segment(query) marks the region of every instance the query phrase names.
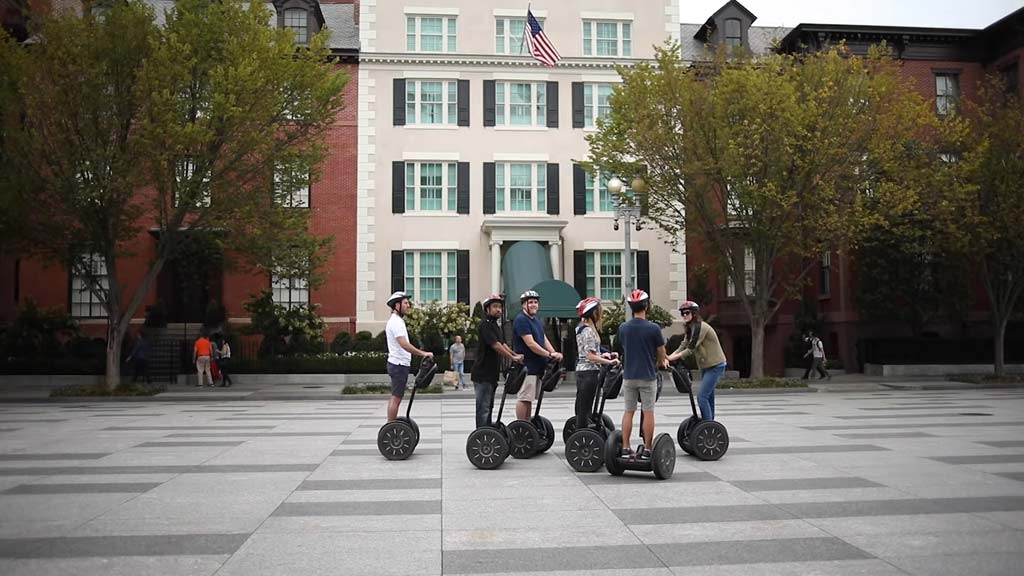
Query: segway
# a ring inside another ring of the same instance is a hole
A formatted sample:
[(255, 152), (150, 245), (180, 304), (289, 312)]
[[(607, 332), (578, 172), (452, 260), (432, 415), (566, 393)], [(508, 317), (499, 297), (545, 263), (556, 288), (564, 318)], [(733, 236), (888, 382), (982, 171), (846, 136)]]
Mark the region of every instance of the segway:
[(425, 358), (421, 361), (407, 407), (406, 415), (388, 422), (379, 429), (377, 440), (377, 446), (382, 455), (389, 460), (405, 460), (412, 454), (418, 444), (420, 436), (418, 426), (410, 416), (411, 408), (413, 404), (417, 390), (429, 387), (434, 376), (438, 372), (438, 367), (432, 358)]
[(692, 416), (685, 419), (679, 426), (677, 434), (677, 440), (680, 446), (686, 453), (694, 456), (703, 461), (714, 461), (720, 459), (728, 451), (729, 439), (727, 429), (720, 422), (701, 419), (698, 413), (692, 390), (692, 386), (689, 370), (676, 366), (672, 366), (672, 375), (675, 386), (680, 393), (685, 393), (689, 396), (692, 412)]
[[(601, 386), (596, 393), (590, 417), (592, 426), (602, 425), (609, 432), (614, 430), (615, 426), (613, 421), (609, 416), (599, 412), (598, 407), (599, 403), (603, 404), (601, 389), (609, 372), (607, 365), (600, 366), (600, 374)], [(572, 415), (564, 424), (562, 432), (563, 442), (568, 445), (570, 436), (577, 430), (576, 416)]]
[[(665, 433), (659, 434), (653, 440), (650, 459), (639, 459), (636, 455), (626, 456), (621, 455), (622, 441), (622, 433), (619, 429), (610, 433), (605, 444), (605, 462), (606, 468), (611, 475), (620, 476), (626, 471), (653, 472), (656, 478), (663, 480), (671, 478), (674, 471), (676, 456), (675, 446), (670, 435)], [(656, 399), (660, 397), (662, 386), (662, 378), (659, 372), (658, 377)], [(643, 439), (643, 412), (641, 409), (640, 430), (640, 435)]]
[(622, 368), (620, 364), (609, 368), (602, 366), (600, 384), (595, 400), (594, 411), (591, 418), (592, 426), (574, 430), (565, 441), (565, 458), (572, 468), (578, 472), (597, 472), (604, 464), (604, 445), (608, 434), (614, 431), (614, 425), (609, 426), (610, 418), (603, 413), (606, 401), (617, 397), (622, 385)]
[(527, 369), (522, 365), (517, 363), (511, 365), (508, 370), (498, 413), (497, 420), (492, 420), (493, 408), (493, 399), (488, 419), (489, 424), (479, 427), (470, 434), (467, 440), (466, 451), (467, 457), (473, 465), (480, 469), (489, 470), (499, 467), (509, 455), (510, 445), (508, 428), (501, 422), (501, 416), (506, 399), (509, 394), (517, 394), (525, 380)]
[(508, 425), (508, 430), (510, 442), (510, 452), (513, 457), (518, 459), (531, 457), (539, 453), (546, 452), (554, 443), (554, 429), (550, 420), (540, 415), (541, 406), (544, 393), (553, 391), (566, 372), (559, 362), (552, 359), (548, 361), (543, 374), (537, 381), (538, 390), (534, 415), (530, 420), (515, 420)]

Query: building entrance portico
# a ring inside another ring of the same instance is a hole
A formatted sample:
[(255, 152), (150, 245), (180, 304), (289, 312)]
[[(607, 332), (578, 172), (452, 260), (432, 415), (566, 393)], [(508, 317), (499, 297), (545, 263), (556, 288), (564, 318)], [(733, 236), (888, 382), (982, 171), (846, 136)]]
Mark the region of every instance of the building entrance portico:
[(502, 276), (503, 258), (513, 244), (522, 241), (532, 241), (547, 247), (552, 279), (562, 280), (564, 276), (562, 266), (562, 231), (568, 223), (566, 220), (529, 220), (514, 218), (488, 218), (481, 226), (482, 231), (488, 235), (491, 259), (490, 265), (491, 279), (490, 285), (492, 294), (503, 292)]

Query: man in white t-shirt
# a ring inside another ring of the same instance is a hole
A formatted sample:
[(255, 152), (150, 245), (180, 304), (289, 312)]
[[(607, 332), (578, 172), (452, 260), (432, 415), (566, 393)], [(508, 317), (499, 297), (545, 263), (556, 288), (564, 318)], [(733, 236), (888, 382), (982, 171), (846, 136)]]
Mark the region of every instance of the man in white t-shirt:
[(387, 300), (387, 304), (392, 311), (385, 330), (388, 348), (387, 370), (391, 380), (391, 396), (388, 407), (388, 421), (396, 420), (400, 404), (406, 388), (413, 354), (427, 358), (434, 357), (431, 352), (421, 350), (410, 343), (404, 317), (412, 305), (408, 295), (403, 292), (394, 292)]

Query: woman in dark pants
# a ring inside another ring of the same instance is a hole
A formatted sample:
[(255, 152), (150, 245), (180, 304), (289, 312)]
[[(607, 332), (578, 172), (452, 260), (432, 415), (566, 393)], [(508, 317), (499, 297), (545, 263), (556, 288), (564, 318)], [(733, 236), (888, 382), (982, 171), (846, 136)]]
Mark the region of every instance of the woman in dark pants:
[(218, 366), (222, 380), (221, 387), (230, 387), (232, 383), (229, 373), (229, 369), (231, 361), (231, 349), (229, 344), (223, 335), (218, 334), (215, 338), (216, 353)]
[(600, 300), (593, 297), (588, 297), (577, 304), (577, 311), (581, 321), (576, 332), (578, 354), (576, 368), (577, 392), (575, 406), (575, 411), (577, 427), (588, 426), (594, 401), (600, 382), (600, 364), (613, 365), (619, 362), (611, 353), (601, 353), (599, 332), (602, 320)]

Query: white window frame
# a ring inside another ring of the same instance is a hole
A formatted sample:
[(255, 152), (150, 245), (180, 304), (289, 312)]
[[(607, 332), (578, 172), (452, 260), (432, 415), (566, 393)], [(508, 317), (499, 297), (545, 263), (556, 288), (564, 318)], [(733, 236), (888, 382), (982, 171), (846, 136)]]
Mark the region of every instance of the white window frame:
[[(514, 128), (547, 129), (547, 82), (519, 81), (499, 81), (495, 81), (495, 127)], [(513, 85), (530, 85), (530, 102), (526, 104), (516, 104), (516, 106), (528, 105), (531, 111), (529, 124), (516, 124), (512, 122), (512, 95), (511, 91)]]
[[(284, 9), (283, 20), (284, 28), (293, 32), (294, 42), (300, 45), (307, 45), (310, 39), (309, 28), (309, 12), (306, 8), (293, 7)], [(300, 26), (293, 25), (289, 20), (289, 13), (294, 14), (302, 11), (304, 23)]]
[[(440, 14), (406, 14), (406, 52), (436, 53), (457, 53), (457, 39), (458, 29), (457, 16)], [(423, 19), (440, 19), (442, 23), (441, 40), (441, 50), (426, 50), (422, 48), (422, 39), (421, 24)], [(409, 46), (410, 35), (413, 37), (413, 48)], [(409, 22), (413, 22), (413, 31), (409, 32)]]
[[(495, 16), (495, 54), (504, 55), (530, 55), (529, 50), (524, 40), (526, 20), (525, 16), (521, 17), (503, 16)], [(512, 50), (512, 44), (517, 38), (520, 43), (520, 50), (516, 52)], [(543, 27), (543, 19), (537, 18), (542, 27)], [(517, 26), (510, 26), (511, 22), (516, 22)], [(502, 46), (497, 45), (499, 41), (502, 42)], [(501, 32), (499, 34), (499, 24), (501, 28)]]
[[(547, 206), (547, 162), (527, 162), (505, 161), (495, 163), (495, 189), (496, 213), (507, 215), (531, 215), (546, 214)], [(511, 182), (513, 165), (527, 165), (531, 167), (531, 182), (530, 186), (531, 200), (531, 210), (512, 210), (512, 192)]]
[[(737, 47), (743, 47), (742, 21), (738, 18), (729, 18), (724, 21), (722, 33), (723, 42), (730, 51)], [(728, 36), (728, 30), (730, 22), (735, 22), (739, 36)], [(736, 42), (730, 42), (730, 40), (734, 40)]]
[[(405, 214), (431, 214), (446, 213), (453, 214), (457, 213), (458, 178), (458, 163), (453, 161), (406, 161), (404, 174), (405, 182)], [(425, 209), (422, 204), (423, 196), (422, 169), (424, 165), (436, 165), (441, 165), (441, 189), (442, 195), (440, 209)], [(412, 171), (412, 184), (410, 184), (410, 167)]]
[[(751, 297), (754, 293), (754, 288), (756, 277), (756, 259), (753, 250), (749, 247), (745, 247), (744, 252), (743, 273), (746, 295)], [(737, 298), (736, 287), (730, 274), (726, 278), (726, 298)]]
[[(193, 160), (185, 158), (177, 163), (175, 169), (174, 207), (180, 206), (178, 191), (182, 185), (192, 179), (195, 169), (195, 164)], [(195, 207), (201, 207), (205, 208), (211, 206), (210, 177), (208, 172), (202, 179), (200, 183), (202, 187), (201, 194), (197, 202)]]
[[(615, 213), (617, 206), (617, 200), (607, 189), (607, 183), (614, 175), (606, 177), (598, 170), (594, 175), (589, 172), (585, 172), (585, 178), (584, 182), (587, 214), (592, 213), (611, 215)], [(628, 184), (624, 182), (622, 194), (629, 195), (630, 191)], [(607, 208), (601, 208), (602, 197), (606, 197), (608, 200)], [(600, 188), (595, 190), (595, 183), (600, 182)]]
[(286, 277), (275, 274), (271, 274), (271, 281), (272, 297), (274, 303), (289, 309), (299, 306), (308, 306), (310, 303), (310, 296), (308, 282), (306, 278), (296, 277)]
[[(310, 200), (311, 184), (308, 175), (305, 178), (305, 182), (297, 185), (288, 193), (283, 193), (283, 186), (288, 183), (280, 166), (274, 173), (275, 200), (282, 206), (294, 208), (310, 208)], [(296, 184), (294, 178), (289, 184)]]
[[(458, 302), (458, 258), (456, 250), (405, 250), (403, 256), (403, 273), (405, 292), (410, 294), (412, 301), (418, 304), (424, 304), (428, 302), (436, 302), (443, 305)], [(442, 298), (425, 302), (419, 297), (422, 291), (421, 282), (424, 278), (421, 273), (422, 256), (426, 254), (440, 254), (441, 264), (440, 278), (441, 284), (440, 290)]]
[[(936, 98), (935, 100), (937, 113), (942, 116), (950, 114), (954, 114), (958, 111), (961, 96), (960, 77), (960, 73), (954, 72), (935, 72)], [(940, 85), (940, 79), (946, 79)], [(948, 91), (952, 88), (952, 92)]]
[(596, 129), (598, 120), (606, 115), (610, 110), (610, 101), (604, 106), (601, 105), (601, 100), (600, 93), (602, 88), (610, 88), (611, 90), (608, 95), (610, 100), (611, 92), (614, 91), (616, 84), (604, 82), (588, 82), (584, 84), (584, 129)]
[[(105, 293), (109, 292), (109, 276), (104, 258), (98, 252), (80, 255), (70, 271), (70, 315), (75, 318), (107, 318), (108, 314), (103, 299), (92, 290), (87, 278), (91, 275), (97, 285), (97, 289)], [(86, 267), (90, 270), (89, 274), (83, 274)]]
[[(406, 79), (406, 125), (430, 127), (457, 126), (458, 116), (458, 80), (428, 79)], [(441, 83), (441, 102), (423, 102), (423, 83)], [(423, 106), (441, 106), (441, 122), (423, 122)]]
[[(587, 250), (585, 254), (585, 271), (587, 296), (595, 296), (605, 302), (617, 301), (622, 298), (624, 264), (622, 250)], [(601, 273), (602, 259), (605, 255), (618, 261), (619, 271), (617, 275), (610, 274), (606, 275)], [(637, 259), (639, 250), (631, 250), (632, 264), (631, 272), (633, 286), (637, 286)], [(602, 280), (607, 280), (608, 291), (614, 290), (616, 292), (603, 293)], [(613, 296), (607, 299), (605, 295)]]
[[(583, 56), (602, 58), (632, 57), (632, 46), (634, 38), (632, 32), (632, 20), (583, 19), (582, 23), (583, 29), (582, 37), (583, 47)], [(597, 50), (598, 42), (597, 32), (600, 24), (612, 24), (616, 26), (616, 50), (614, 54), (598, 54)], [(625, 38), (624, 30), (629, 31), (629, 38)]]

